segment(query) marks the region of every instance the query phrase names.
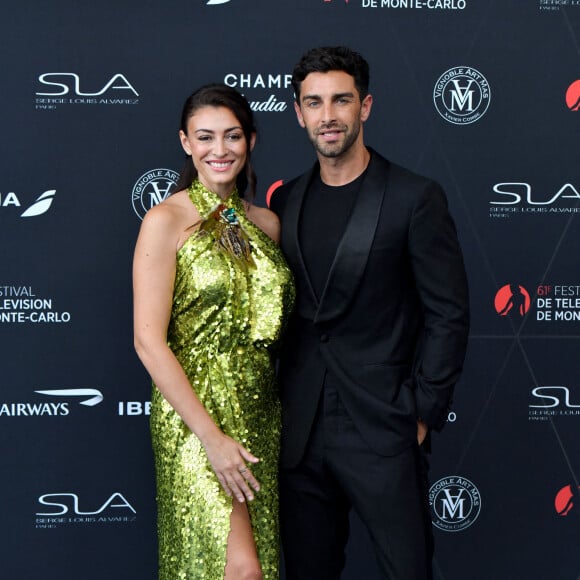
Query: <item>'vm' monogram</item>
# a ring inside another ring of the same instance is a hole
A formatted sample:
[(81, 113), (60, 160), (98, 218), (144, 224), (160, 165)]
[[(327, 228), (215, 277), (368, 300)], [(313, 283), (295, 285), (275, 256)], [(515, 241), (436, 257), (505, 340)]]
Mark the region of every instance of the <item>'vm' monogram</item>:
[(456, 495), (453, 496), (450, 489), (444, 489), (443, 492), (446, 497), (441, 498), (442, 508), (441, 516), (443, 520), (454, 519), (464, 519), (464, 508), (465, 498), (463, 497), (465, 489), (461, 489)]
[(457, 110), (461, 112), (465, 111), (468, 112), (472, 112), (474, 108), (473, 105), (473, 100), (474, 90), (471, 88), (474, 82), (473, 80), (469, 80), (467, 86), (461, 87), (459, 79), (453, 79), (451, 82), (455, 88), (450, 90), (451, 96), (451, 110), (455, 112)]

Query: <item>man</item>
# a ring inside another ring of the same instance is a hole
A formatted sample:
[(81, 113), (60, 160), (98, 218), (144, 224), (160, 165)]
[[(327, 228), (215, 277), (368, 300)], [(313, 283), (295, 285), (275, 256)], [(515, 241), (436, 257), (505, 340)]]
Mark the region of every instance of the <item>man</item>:
[(429, 429), (439, 429), (445, 424), (453, 389), (462, 368), (468, 332), (468, 295), (462, 256), (442, 188), (435, 183), (389, 162), (363, 144), (363, 125), (371, 113), (372, 97), (368, 92), (368, 63), (358, 54), (344, 47), (315, 48), (304, 55), (293, 71), (296, 115), (316, 150), (318, 162), (309, 172), (276, 190), (270, 206), (282, 220), (281, 245), (296, 278), (297, 305), (283, 352), (279, 374), (283, 413), (281, 468), (281, 521), (287, 580), (334, 580), (340, 578), (348, 534), (348, 512), (354, 508), (369, 531), (383, 579), (396, 580), (423, 580), (431, 577), (431, 525), (427, 503), (427, 479), (422, 447)]

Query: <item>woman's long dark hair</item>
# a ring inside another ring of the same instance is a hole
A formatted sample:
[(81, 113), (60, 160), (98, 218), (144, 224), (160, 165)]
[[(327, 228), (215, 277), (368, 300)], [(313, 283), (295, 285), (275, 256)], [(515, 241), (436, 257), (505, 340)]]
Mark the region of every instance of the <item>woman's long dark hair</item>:
[[(246, 162), (244, 168), (238, 175), (236, 179), (236, 186), (241, 197), (253, 199), (256, 192), (256, 176), (251, 165), (251, 154), (250, 147), (252, 136), (256, 131), (252, 110), (244, 97), (235, 89), (224, 84), (215, 83), (203, 86), (194, 92), (185, 102), (181, 117), (180, 128), (186, 135), (188, 121), (200, 108), (208, 106), (215, 107), (224, 107), (230, 110), (239, 122), (245, 137), (247, 147)], [(196, 177), (198, 173), (193, 163), (191, 156), (186, 155), (186, 160), (178, 180), (175, 191), (179, 191), (188, 188)]]

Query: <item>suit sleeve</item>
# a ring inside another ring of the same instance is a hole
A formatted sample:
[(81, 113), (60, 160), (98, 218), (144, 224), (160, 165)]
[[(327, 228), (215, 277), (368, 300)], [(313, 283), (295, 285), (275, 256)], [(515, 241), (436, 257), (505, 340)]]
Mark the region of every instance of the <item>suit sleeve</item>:
[(463, 259), (454, 224), (448, 210), (446, 197), (441, 188), (431, 181), (419, 197), (413, 209), (409, 231), (409, 248), (416, 285), (423, 308), (424, 323), (423, 332), (416, 357), (414, 377), (416, 402), (418, 415), (431, 429), (440, 430), (445, 424), (455, 385), (459, 378), (463, 365), (469, 329), (469, 296)]
[(271, 198), (270, 197), (269, 209), (273, 211), (277, 215), (279, 219), (282, 219), (282, 214), (284, 209), (286, 196), (284, 186), (280, 186), (273, 192)]

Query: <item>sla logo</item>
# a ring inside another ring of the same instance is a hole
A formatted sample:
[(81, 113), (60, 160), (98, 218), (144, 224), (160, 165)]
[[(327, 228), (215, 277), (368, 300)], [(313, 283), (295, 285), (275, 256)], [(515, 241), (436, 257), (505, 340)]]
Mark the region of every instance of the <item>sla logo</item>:
[(570, 389), (564, 386), (558, 385), (554, 386), (539, 386), (532, 389), (531, 394), (534, 398), (534, 404), (529, 404), (529, 421), (547, 421), (554, 417), (563, 417), (580, 416), (580, 405), (574, 404), (571, 401)]
[(505, 316), (509, 313), (517, 316), (522, 317), (528, 312), (531, 303), (530, 296), (526, 289), (522, 286), (517, 284), (508, 284), (499, 289), (495, 296), (494, 305), (496, 312), (501, 316)]
[[(135, 105), (139, 103), (139, 94), (125, 76), (118, 72), (102, 84), (96, 84), (97, 90), (86, 91), (81, 89), (81, 79), (78, 74), (70, 72), (50, 72), (39, 75), (38, 80), (42, 86), (36, 92), (36, 110), (54, 110), (60, 105)], [(91, 86), (95, 89), (95, 84), (91, 81)], [(85, 81), (82, 86), (85, 90)]]
[[(580, 409), (580, 405), (575, 405), (570, 402), (570, 390), (564, 386), (539, 386), (532, 389), (532, 395), (546, 402), (542, 403), (544, 404), (529, 405), (530, 408), (538, 408), (542, 409), (551, 408), (561, 408), (561, 396), (563, 399), (563, 407), (569, 409)], [(556, 396), (558, 393), (560, 397)]]
[(532, 206), (544, 206), (551, 205), (560, 198), (580, 200), (580, 193), (572, 183), (565, 183), (556, 191), (551, 193), (549, 198), (542, 196), (545, 199), (539, 199), (534, 196), (531, 184), (523, 182), (504, 182), (493, 185), (493, 191), (500, 196), (504, 196), (489, 202), (494, 205), (518, 205), (524, 202)]
[(443, 73), (436, 82), (433, 94), (434, 104), (439, 114), (448, 122), (459, 125), (470, 124), (479, 120), (486, 112), (489, 106), (491, 96), (489, 84), (485, 77), (478, 71), (471, 67), (460, 66), (451, 68)]
[(441, 479), (432, 485), (429, 491), (429, 503), (431, 510), (432, 522), (434, 526), (443, 531), (450, 532), (456, 532), (463, 531), (474, 523), (481, 511), (481, 499), (479, 491), (472, 482), (462, 477), (450, 476)]
[[(42, 215), (48, 211), (51, 206), (56, 194), (56, 190), (48, 190), (43, 193), (26, 209), (19, 216), (23, 218), (36, 217)], [(21, 207), (21, 202), (17, 195), (13, 192), (9, 192), (5, 194), (0, 194), (0, 207), (4, 208), (15, 207)]]
[(160, 168), (148, 171), (141, 176), (134, 185), (132, 192), (132, 202), (133, 208), (138, 217), (142, 220), (149, 209), (160, 203), (169, 196), (172, 188), (176, 186), (179, 175), (174, 170)]
[(56, 87), (50, 89), (50, 92), (38, 92), (34, 93), (39, 96), (62, 96), (67, 95), (72, 92), (74, 95), (82, 97), (93, 97), (100, 96), (110, 90), (129, 91), (138, 98), (139, 94), (123, 74), (116, 73), (103, 85), (101, 89), (93, 92), (85, 92), (81, 91), (81, 83), (79, 75), (75, 73), (63, 72), (57, 72), (53, 73), (44, 73), (39, 75), (38, 79), (40, 83), (48, 87)]
[(570, 484), (560, 489), (556, 495), (554, 502), (554, 507), (559, 516), (567, 516), (575, 505), (580, 505), (580, 486)]
[(93, 515), (100, 514), (107, 509), (124, 509), (136, 514), (137, 512), (122, 494), (118, 492), (113, 493), (98, 509), (91, 511), (81, 511), (79, 504), (79, 498), (78, 494), (66, 492), (67, 493), (56, 493), (44, 494), (38, 498), (38, 503), (45, 506), (50, 506), (50, 511), (46, 512), (36, 512), (36, 515), (56, 516), (71, 513), (78, 515)]
[(38, 499), (42, 511), (36, 511), (35, 528), (55, 528), (59, 525), (66, 524), (78, 524), (123, 523), (136, 521), (136, 510), (121, 492), (115, 492), (101, 504), (92, 504), (90, 509), (86, 509), (85, 503), (82, 510), (79, 494), (68, 492), (61, 493), (50, 493), (41, 495)]

